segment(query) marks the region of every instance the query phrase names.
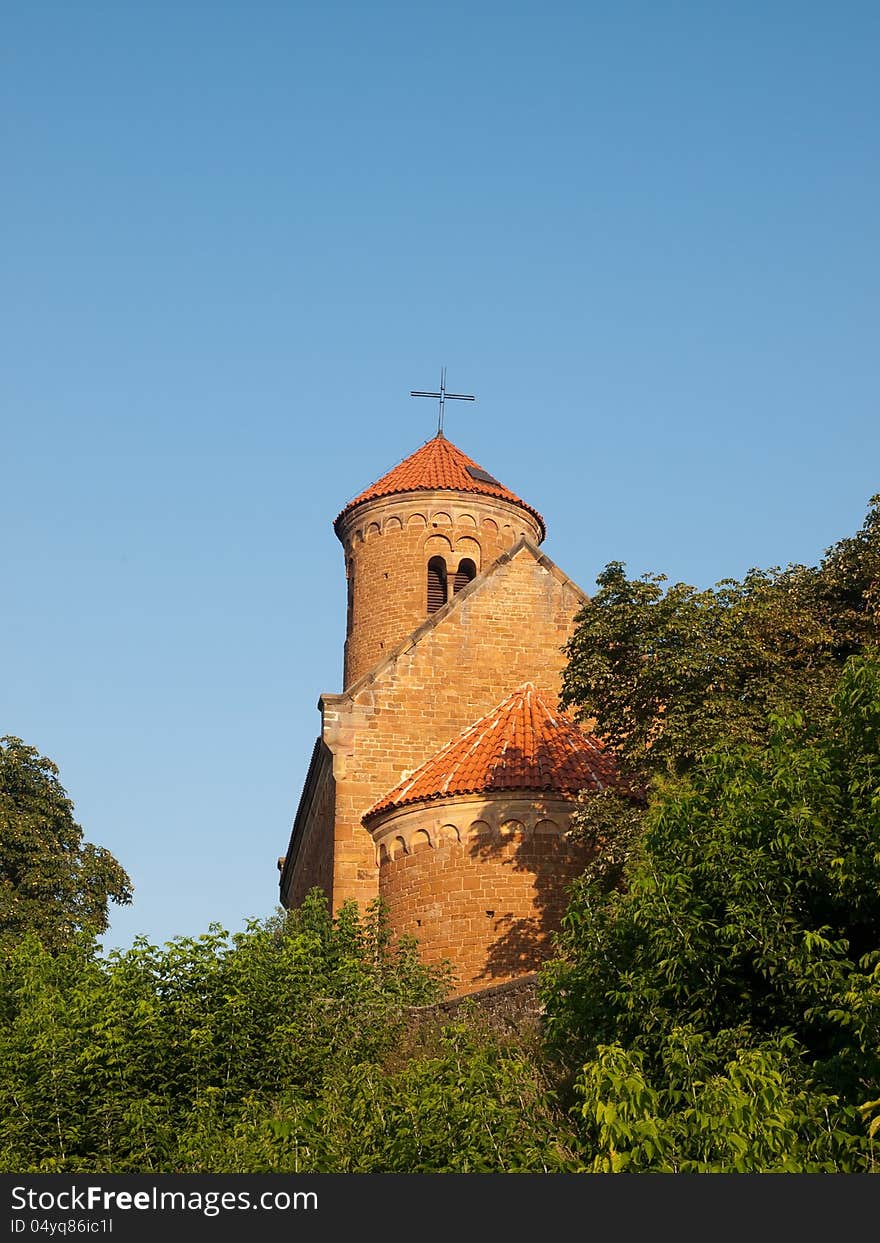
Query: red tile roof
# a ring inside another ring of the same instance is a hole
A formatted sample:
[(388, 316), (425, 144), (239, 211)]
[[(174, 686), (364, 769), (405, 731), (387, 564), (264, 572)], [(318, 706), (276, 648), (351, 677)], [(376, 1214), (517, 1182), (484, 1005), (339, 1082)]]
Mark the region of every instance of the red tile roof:
[(567, 717), (553, 706), (531, 683), (524, 684), (382, 798), (363, 817), (364, 821), (390, 809), (426, 800), (458, 795), (521, 791), (536, 791), (573, 796), (581, 790), (600, 791), (611, 786), (624, 787), (612, 758), (595, 736), (585, 734)]
[[(398, 493), (427, 490), (453, 490), (502, 498), (524, 508), (536, 518), (540, 527), (542, 540), (546, 532), (543, 519), (539, 513), (488, 473), (441, 434), (431, 439), (349, 502), (334, 520), (334, 527), (338, 530), (339, 521), (350, 511), (363, 502)], [(469, 469), (483, 473), (484, 478), (475, 478)]]

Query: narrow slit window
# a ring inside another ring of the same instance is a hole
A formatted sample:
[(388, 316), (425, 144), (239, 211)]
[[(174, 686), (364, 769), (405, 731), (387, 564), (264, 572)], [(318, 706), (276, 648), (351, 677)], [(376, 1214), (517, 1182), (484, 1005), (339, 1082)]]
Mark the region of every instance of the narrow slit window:
[(436, 556), (430, 559), (427, 569), (427, 611), (429, 615), (434, 613), (446, 603), (447, 595), (447, 571), (445, 561), (442, 557)]
[(454, 576), (453, 589), (453, 593), (456, 594), (464, 587), (476, 577), (476, 567), (474, 561), (468, 558), (462, 559)]
[(353, 559), (349, 559), (347, 566), (347, 629), (349, 633), (352, 628), (354, 605), (354, 563)]

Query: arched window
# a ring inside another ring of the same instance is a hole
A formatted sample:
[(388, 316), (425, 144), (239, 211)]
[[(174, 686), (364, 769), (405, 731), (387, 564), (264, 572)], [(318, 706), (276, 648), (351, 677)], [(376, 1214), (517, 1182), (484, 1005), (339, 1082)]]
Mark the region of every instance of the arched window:
[(434, 613), (446, 603), (447, 597), (447, 572), (444, 557), (436, 556), (429, 560), (427, 570), (427, 610), (429, 615)]
[(453, 587), (453, 594), (457, 594), (464, 587), (476, 577), (476, 567), (474, 561), (468, 558), (462, 559), (454, 576)]

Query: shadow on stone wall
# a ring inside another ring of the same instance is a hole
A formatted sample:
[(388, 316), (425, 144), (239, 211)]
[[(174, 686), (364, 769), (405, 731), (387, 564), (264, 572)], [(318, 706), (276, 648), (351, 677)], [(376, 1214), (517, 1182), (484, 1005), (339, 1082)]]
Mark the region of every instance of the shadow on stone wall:
[[(568, 903), (568, 887), (583, 872), (592, 854), (588, 848), (571, 843), (561, 834), (538, 834), (532, 829), (521, 836), (480, 838), (470, 844), (468, 852), (476, 867), (488, 862), (531, 876), (533, 914), (526, 916), (517, 915), (512, 911), (495, 911), (494, 931), (498, 934), (489, 949), (485, 965), (479, 977), (487, 981), (505, 979), (534, 971), (553, 954), (553, 935), (559, 928)], [(543, 792), (548, 800), (558, 800), (552, 789), (553, 773), (558, 761), (546, 746), (527, 756), (518, 749), (509, 747), (505, 753), (505, 765), (513, 774), (521, 770), (527, 759), (530, 766), (536, 763), (548, 776), (548, 789)], [(528, 796), (532, 793), (511, 786), (509, 790), (498, 790), (499, 795)], [(542, 791), (533, 791), (534, 802), (540, 810)]]
[(408, 1013), (408, 1026), (415, 1034), (439, 1022), (447, 1023), (476, 1011), (492, 1029), (504, 1033), (515, 1033), (520, 1036), (535, 1033), (540, 1029), (541, 1013), (537, 974), (531, 973), (511, 981), (482, 988), (473, 992), (425, 1007), (411, 1007)]

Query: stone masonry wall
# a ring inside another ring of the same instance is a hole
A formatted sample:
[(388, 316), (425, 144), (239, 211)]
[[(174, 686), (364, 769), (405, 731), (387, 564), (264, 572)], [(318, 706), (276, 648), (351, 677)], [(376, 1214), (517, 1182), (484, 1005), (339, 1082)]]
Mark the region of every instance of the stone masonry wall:
[(537, 1034), (541, 1029), (542, 1009), (539, 988), (539, 977), (537, 973), (519, 977), (515, 980), (482, 988), (473, 992), (452, 997), (430, 1006), (409, 1008), (408, 1025), (410, 1031), (420, 1034), (437, 1026), (468, 1019), (474, 1014), (495, 1030), (502, 1033)]
[(350, 897), (364, 904), (378, 895), (378, 870), (375, 846), (360, 817), (398, 782), (527, 680), (552, 697), (558, 696), (565, 660), (561, 648), (573, 631), (573, 620), (585, 601), (584, 594), (532, 545), (522, 542), (501, 556), (485, 577), (472, 583), (370, 676), (353, 685), (348, 694), (322, 697), (323, 740), (333, 753), (333, 769), (336, 786), (333, 909)]
[(360, 505), (340, 523), (339, 535), (343, 544), (349, 595), (344, 667), (344, 688), (349, 687), (386, 657), (392, 649), (427, 618), (427, 564), (432, 557), (443, 556), (450, 579), (463, 558), (473, 559), (478, 573), (523, 536), (537, 544), (543, 535), (531, 513), (512, 503), (493, 498), (446, 491), (426, 492), (381, 498)]
[(371, 824), (380, 855), (379, 891), (388, 905), (391, 925), (398, 934), (409, 934), (419, 941), (423, 959), (432, 965), (448, 959), (456, 966), (455, 994), (459, 995), (532, 972), (551, 953), (551, 934), (559, 929), (566, 904), (566, 888), (585, 867), (589, 853), (563, 838), (575, 803), (557, 799), (470, 796), (436, 801), (400, 809)]
[(299, 906), (311, 888), (320, 886), (332, 900), (335, 808), (335, 786), (332, 770), (332, 757), (320, 742), (319, 749), (307, 776), (304, 804), (300, 807), (291, 843), (296, 855), (285, 862), (281, 879), (281, 901), (287, 907)]

